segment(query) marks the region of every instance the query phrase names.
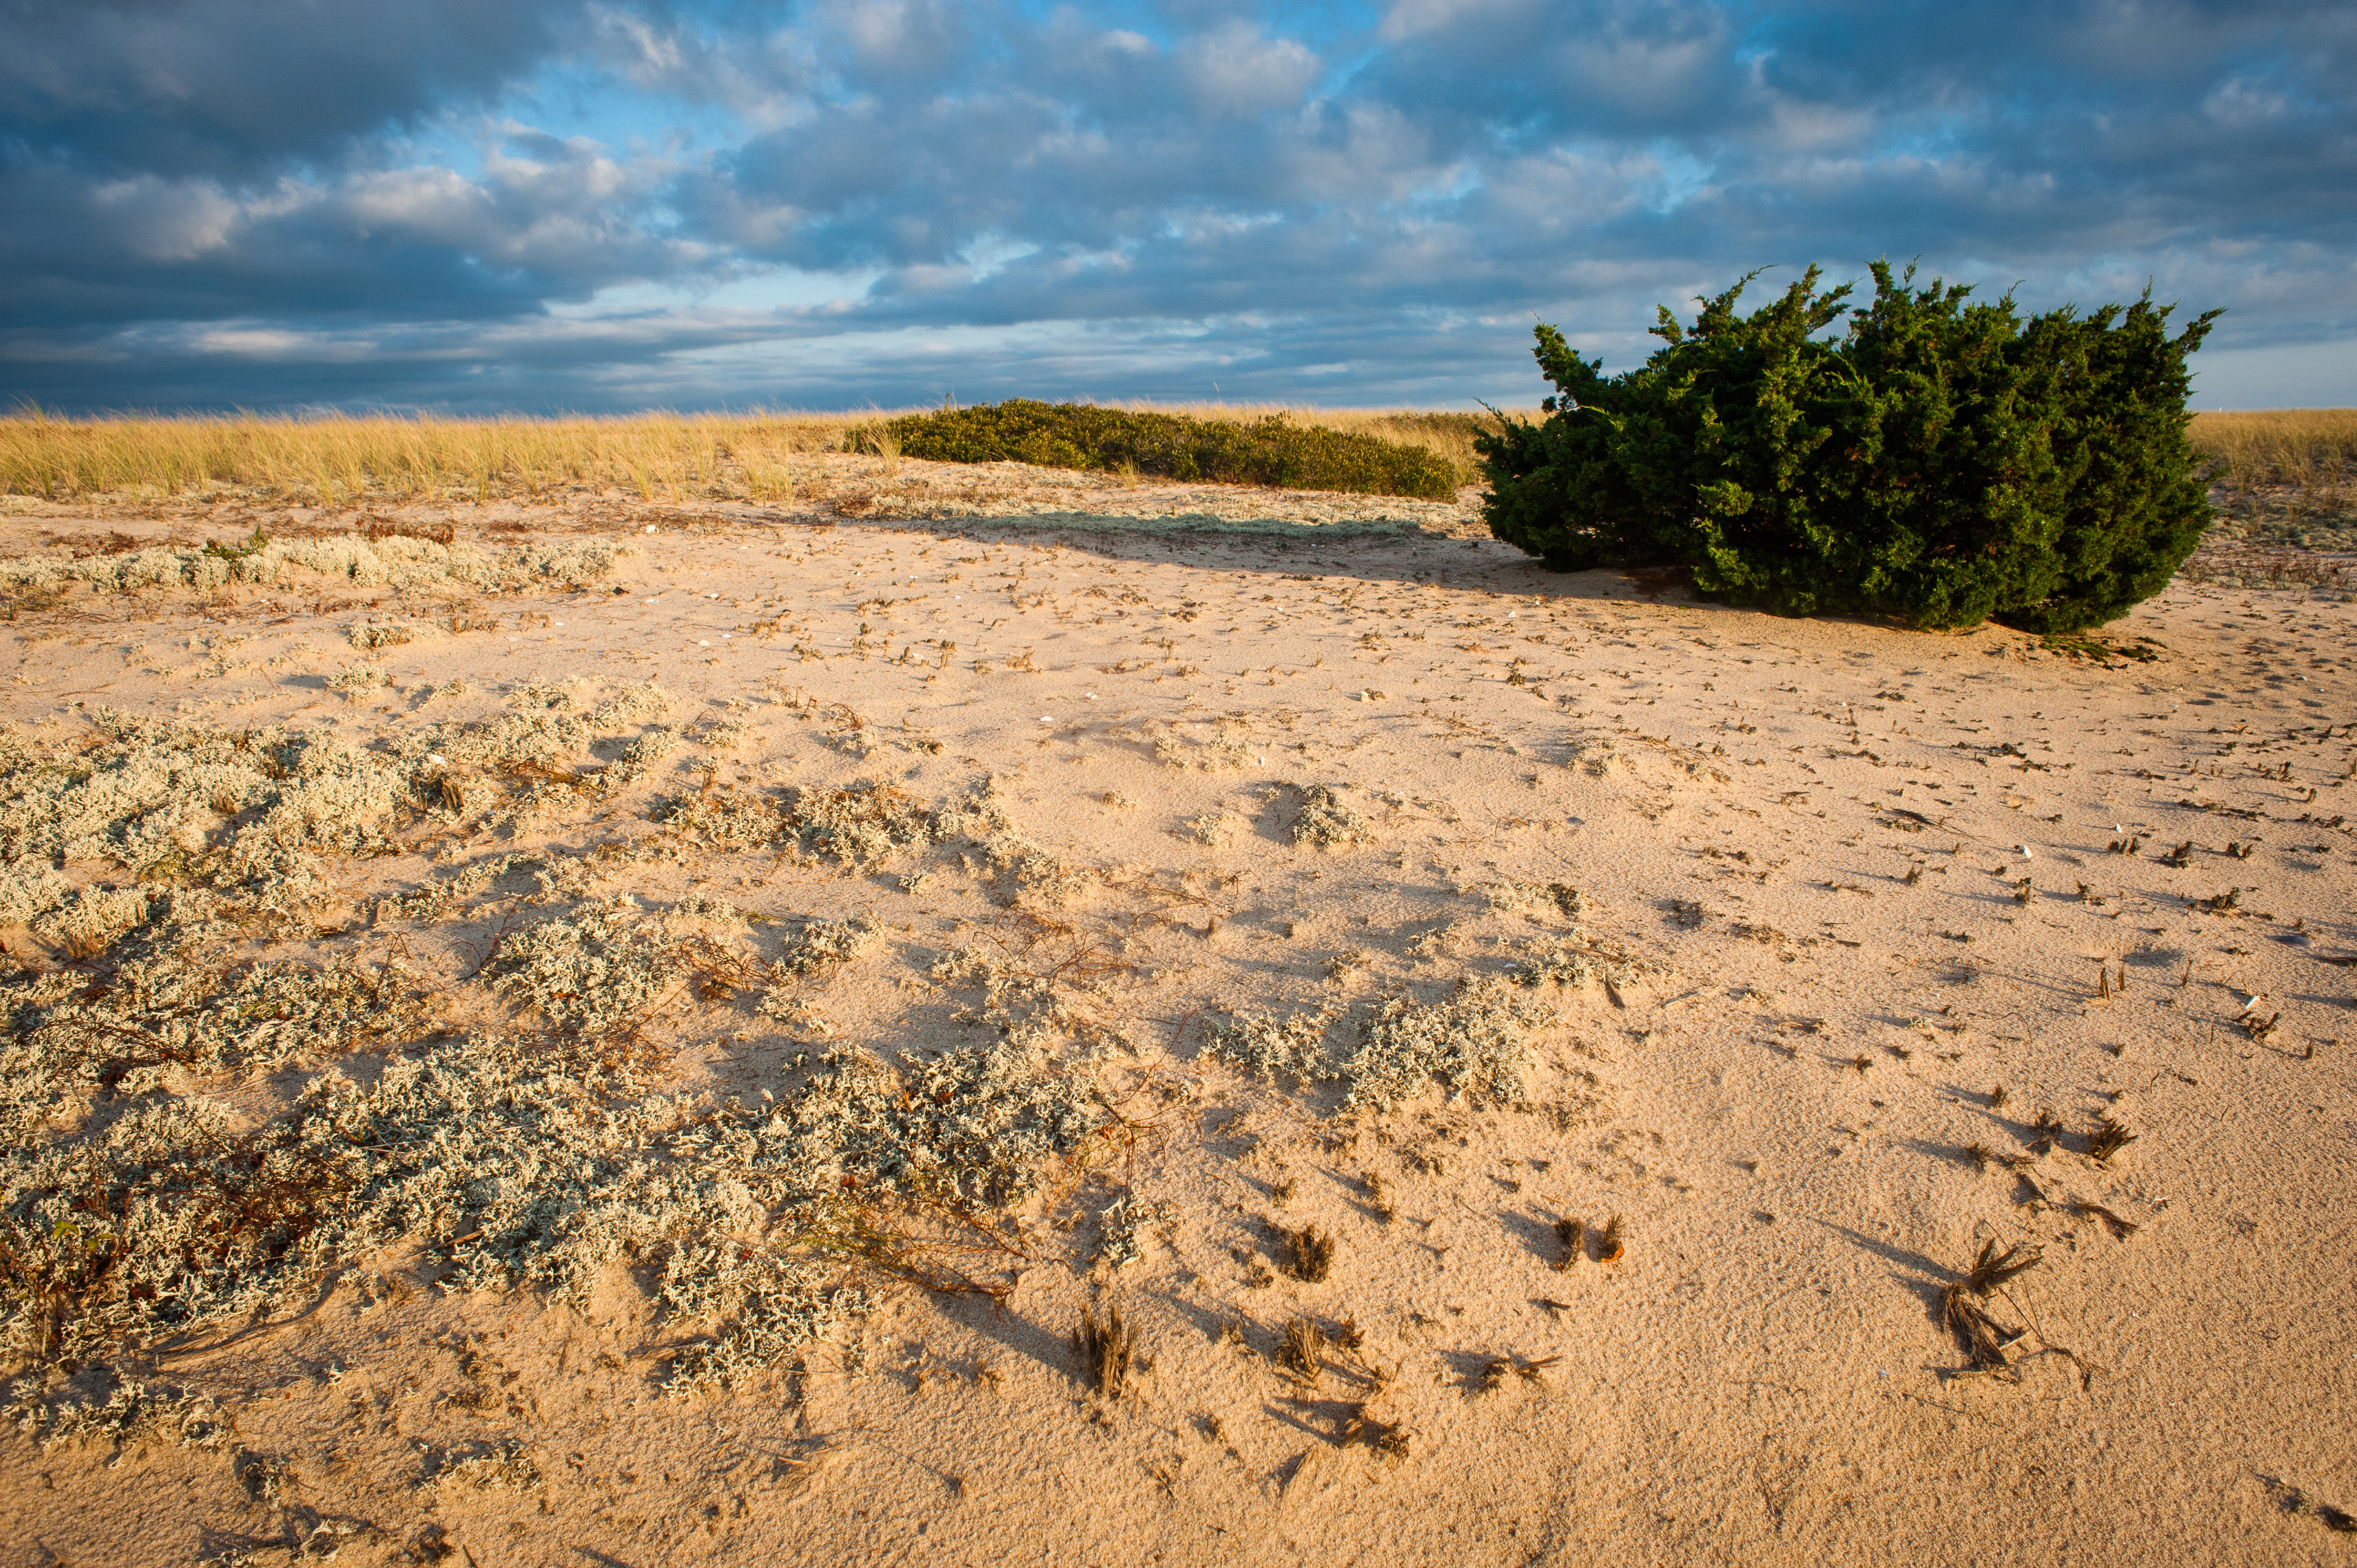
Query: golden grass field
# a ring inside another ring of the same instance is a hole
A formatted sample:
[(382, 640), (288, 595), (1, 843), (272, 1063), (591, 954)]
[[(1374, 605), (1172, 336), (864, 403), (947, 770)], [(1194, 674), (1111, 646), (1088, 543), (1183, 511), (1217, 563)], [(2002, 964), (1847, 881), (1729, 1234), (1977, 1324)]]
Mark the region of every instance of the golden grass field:
[(2197, 450), (2226, 466), (2222, 477), (2237, 486), (2285, 486), (2313, 501), (2334, 506), (2345, 505), (2352, 478), (2357, 478), (2357, 408), (2202, 413), (2194, 416), (2190, 435)]
[[(457, 419), (396, 415), (113, 417), (69, 421), (29, 411), (0, 421), (0, 492), (59, 499), (81, 496), (186, 496), (221, 488), (255, 487), (329, 502), (361, 498), (420, 499), (455, 494), (523, 499), (579, 489), (616, 489), (640, 499), (733, 499), (769, 502), (789, 501), (813, 455), (839, 448), (856, 426), (906, 410), (832, 413), (654, 413), (614, 417)], [(1470, 483), (1477, 476), (1471, 442), (1484, 414), (1404, 410), (1323, 410), (1265, 404), (1153, 405), (1161, 411), (1206, 418), (1253, 419), (1281, 413), (1302, 423), (1373, 435), (1437, 450)]]

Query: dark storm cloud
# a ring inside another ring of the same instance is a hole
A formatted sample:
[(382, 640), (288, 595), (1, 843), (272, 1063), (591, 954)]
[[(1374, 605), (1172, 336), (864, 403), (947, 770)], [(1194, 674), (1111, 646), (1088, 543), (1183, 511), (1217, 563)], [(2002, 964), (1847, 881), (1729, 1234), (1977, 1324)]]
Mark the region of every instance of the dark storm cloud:
[(1254, 395), (1354, 401), (1530, 395), (1524, 341), (1535, 313), (1622, 364), (1640, 351), (1655, 301), (1678, 303), (1756, 264), (1829, 262), (1843, 277), (1886, 253), (2042, 304), (2156, 292), (2233, 310), (2215, 342), (2263, 346), (2357, 337), (2357, 13), (2327, 5), (1709, 5), (1697, 0), (1397, 0), (1372, 11), (1176, 3), (1043, 8), (998, 0), (823, 0), (801, 5), (421, 0), (393, 8), (228, 0), (60, 7), (0, 0), (19, 48), (0, 56), (0, 388), (71, 405), (393, 401), (475, 408), (899, 400), (940, 394)]
[(0, 140), (96, 174), (207, 175), (232, 180), (266, 177), (291, 160), (323, 161), (341, 156), (352, 138), (414, 124), (456, 104), (480, 101), (545, 56), (556, 42), (549, 13), (563, 10), (568, 26), (577, 25), (577, 8), (515, 0), (403, 0), (398, 4), (354, 4), (348, 0), (0, 0)]

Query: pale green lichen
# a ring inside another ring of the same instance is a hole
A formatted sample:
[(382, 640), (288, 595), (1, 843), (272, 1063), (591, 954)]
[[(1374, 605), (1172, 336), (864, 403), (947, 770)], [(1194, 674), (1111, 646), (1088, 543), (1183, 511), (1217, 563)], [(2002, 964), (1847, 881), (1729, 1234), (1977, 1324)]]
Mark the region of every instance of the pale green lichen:
[(1206, 741), (1197, 741), (1173, 736), (1162, 736), (1153, 741), (1153, 751), (1157, 758), (1172, 768), (1204, 772), (1232, 771), (1244, 768), (1254, 758), (1250, 746), (1235, 738), (1216, 738)]
[(1285, 1019), (1253, 1013), (1211, 1031), (1206, 1049), (1265, 1079), (1290, 1079), (1301, 1084), (1337, 1083), (1343, 1086), (1340, 1112), (1384, 1111), (1437, 1086), (1448, 1101), (1465, 1099), (1480, 1105), (1512, 1105), (1524, 1100), (1523, 1073), (1530, 1034), (1554, 1015), (1496, 975), (1462, 978), (1454, 996), (1425, 1004), (1403, 994), (1385, 999), (1360, 1025), (1354, 1047), (1346, 1057), (1329, 1054), (1323, 1040), (1339, 1010), (1303, 1012)]
[(234, 932), (212, 918), (222, 900), (199, 891), (154, 896), (155, 918), (128, 940), (118, 940), (108, 972), (95, 979), (63, 971), (22, 970), (0, 978), (0, 1137), (21, 1139), (45, 1124), (79, 1122), (93, 1090), (120, 1101), (156, 1090), (168, 1074), (271, 1070), (296, 1061), (317, 1062), (406, 1042), (431, 1028), (435, 1013), (422, 996), (419, 977), (399, 963), (372, 964), (345, 954), (320, 966), (294, 960), (234, 961), (226, 954)]
[(1485, 903), (1493, 909), (1579, 919), (1584, 912), (1584, 899), (1579, 891), (1559, 882), (1542, 885), (1509, 880), (1480, 885), (1478, 891)]
[(348, 630), (348, 639), (354, 648), (367, 652), (438, 638), (443, 635), (441, 628), (434, 624), (403, 617), (371, 617), (352, 624)]
[(1466, 1099), (1478, 1105), (1512, 1105), (1524, 1100), (1523, 1071), (1529, 1035), (1553, 1015), (1497, 975), (1464, 979), (1454, 997), (1421, 1005), (1406, 995), (1389, 998), (1361, 1025), (1356, 1051), (1338, 1065), (1335, 1076), (1347, 1086), (1342, 1110), (1384, 1110), (1438, 1084), (1448, 1100)]
[[(459, 1288), (537, 1290), (576, 1305), (620, 1260), (658, 1277), (664, 1316), (702, 1336), (671, 1364), (675, 1386), (700, 1387), (763, 1367), (867, 1301), (865, 1272), (900, 1204), (1005, 1205), (1028, 1193), (1041, 1162), (1071, 1154), (1103, 1118), (1085, 1073), (1049, 1054), (1059, 1034), (1089, 1028), (1087, 978), (988, 975), (981, 1014), (1001, 1038), (904, 1071), (845, 1055), (777, 1081), (778, 1101), (757, 1108), (649, 1097), (663, 1047), (642, 1025), (745, 917), (723, 899), (692, 893), (665, 911), (590, 895), (623, 867), (680, 857), (675, 835), (484, 856), (408, 897), (362, 898), (378, 920), (443, 918), (478, 897), (498, 899), (497, 941), (463, 979), (393, 956), (256, 957), (253, 938), (366, 934), (319, 923), (326, 904), (357, 897), (355, 857), (387, 853), (420, 824), (454, 832), (445, 787), (564, 804), (597, 789), (566, 764), (609, 725), (660, 719), (668, 705), (653, 688), (630, 688), (599, 705), (564, 687), (525, 690), (511, 712), (393, 735), (371, 750), (281, 726), (231, 733), (103, 712), (87, 731), (0, 733), (0, 917), (105, 950), (99, 964), (0, 970), (0, 1344), (33, 1362), (82, 1361), (250, 1314), (363, 1269), (387, 1247), (427, 1247), (451, 1261)], [(989, 786), (932, 811), (884, 786), (794, 791), (771, 805), (770, 839), (855, 866), (958, 833), (1004, 836), (1005, 820)], [(789, 944), (787, 964), (809, 977), (853, 957), (881, 930), (860, 919), (811, 923)], [(508, 1026), (450, 1033), (449, 1019), (492, 1017), (497, 1001), (513, 1009)]]
[(786, 838), (789, 831), (781, 802), (756, 792), (725, 787), (662, 802), (654, 811), (656, 820), (721, 849), (771, 848)]
[(97, 714), (95, 744), (79, 748), (57, 747), (11, 766), (0, 758), (6, 793), (0, 800), (0, 853), (17, 865), (29, 855), (56, 862), (110, 861), (135, 870), (194, 863), (214, 883), (287, 873), (300, 854), (369, 853), (382, 846), (395, 806), (411, 794), (409, 770), (326, 735), (292, 733), (279, 727), (246, 732), (210, 731), (102, 710)]
[(1184, 824), (1186, 835), (1196, 843), (1213, 847), (1223, 847), (1243, 825), (1232, 812), (1211, 812), (1189, 819)]
[(929, 811), (896, 786), (862, 780), (845, 789), (793, 789), (784, 822), (803, 852), (823, 854), (854, 869), (881, 864), (905, 849), (920, 846), (967, 831), (957, 812), (939, 813)]
[(270, 585), (286, 582), (290, 571), (321, 575), (359, 585), (411, 590), (458, 585), (490, 592), (532, 585), (577, 588), (608, 575), (620, 550), (599, 539), (538, 542), (494, 552), (463, 542), (447, 545), (403, 535), (369, 539), (356, 533), (318, 538), (268, 540), (248, 552), (157, 546), (120, 553), (75, 557), (56, 555), (0, 558), (0, 588), (40, 588), (81, 581), (106, 593), (182, 586), (204, 593), (232, 585)]
[(1101, 1215), (1100, 1261), (1114, 1272), (1144, 1256), (1144, 1237), (1150, 1232), (1165, 1232), (1177, 1218), (1174, 1207), (1168, 1201), (1143, 1199), (1133, 1191), (1126, 1191)]
[(1645, 973), (1644, 966), (1614, 944), (1603, 941), (1575, 927), (1562, 936), (1526, 944), (1525, 956), (1511, 972), (1515, 982), (1528, 988), (1555, 987), (1577, 990), (1598, 983), (1612, 985), (1627, 984)]
[(1050, 907), (1062, 905), (1084, 891), (1093, 875), (1020, 835), (1005, 832), (984, 841), (981, 846), (987, 873), (1000, 883), (1006, 903), (1017, 906), (1027, 900)]
[(616, 763), (608, 769), (608, 778), (616, 785), (633, 782), (648, 774), (655, 764), (676, 750), (681, 742), (677, 733), (667, 727), (658, 727), (648, 731), (625, 744)]
[(60, 948), (72, 957), (94, 956), (145, 920), (153, 898), (145, 889), (73, 886), (55, 905), (30, 922), (34, 936)]
[(476, 1488), (519, 1492), (527, 1491), (542, 1483), (542, 1472), (525, 1446), (518, 1440), (507, 1439), (495, 1442), (479, 1442), (459, 1450), (432, 1455), (425, 1479), (431, 1486), (467, 1485)]
[(1299, 800), (1289, 832), (1295, 844), (1322, 847), (1360, 843), (1374, 838), (1374, 829), (1369, 821), (1348, 805), (1333, 786), (1319, 785), (1306, 788), (1294, 786)]
[(979, 1004), (961, 1007), (952, 1015), (960, 1023), (994, 1028), (1006, 1040), (1038, 1049), (1060, 1037), (1095, 1037), (1104, 1033), (1095, 1004), (1101, 993), (1085, 969), (1076, 965), (1045, 972), (1016, 963), (1002, 954), (969, 943), (953, 949), (934, 964), (930, 974), (939, 983), (979, 990)]
[(79, 893), (78, 886), (42, 855), (21, 855), (0, 866), (0, 926), (25, 926), (63, 907)]
[(1286, 1079), (1305, 1085), (1331, 1079), (1336, 1069), (1326, 1049), (1325, 1037), (1340, 1013), (1338, 1007), (1297, 1013), (1286, 1019), (1261, 1013), (1238, 1014), (1231, 1023), (1211, 1026), (1206, 1037), (1206, 1050), (1266, 1082)]
[(390, 678), (381, 667), (364, 664), (355, 664), (339, 670), (327, 678), (326, 682), (328, 689), (355, 699), (387, 684)]
[(72, 1443), (101, 1442), (118, 1446), (135, 1444), (218, 1450), (231, 1445), (233, 1429), (230, 1418), (214, 1397), (170, 1386), (128, 1380), (116, 1382), (103, 1401), (67, 1399), (55, 1402), (20, 1392), (6, 1412), (19, 1431), (35, 1440), (44, 1451)]
[(788, 940), (777, 967), (784, 974), (801, 979), (825, 976), (853, 961), (878, 940), (884, 928), (873, 917), (861, 916), (847, 919), (813, 919)]
[(619, 729), (634, 725), (652, 725), (666, 719), (673, 700), (657, 682), (648, 682), (623, 685), (597, 705), (592, 714), (593, 724), (603, 729)]
[(1580, 990), (1595, 983), (1599, 974), (1595, 961), (1587, 952), (1561, 943), (1550, 943), (1536, 950), (1513, 970), (1513, 978), (1527, 988), (1550, 987)]
[(952, 838), (989, 831), (1002, 822), (981, 794), (935, 811), (894, 786), (863, 779), (845, 788), (797, 787), (774, 795), (724, 786), (666, 800), (656, 809), (656, 819), (723, 848), (783, 848), (832, 859), (847, 871), (876, 867), (902, 852)]
[(482, 970), (499, 993), (535, 1010), (560, 1029), (595, 1035), (631, 1027), (673, 988), (683, 971), (670, 931), (662, 921), (646, 918), (628, 897), (588, 907), (564, 918), (551, 918), (505, 934)]
[(41, 1360), (81, 1357), (254, 1311), (406, 1239), (447, 1252), (461, 1289), (532, 1289), (578, 1307), (612, 1263), (631, 1260), (658, 1273), (662, 1310), (681, 1326), (708, 1325), (706, 1339), (672, 1365), (677, 1386), (697, 1387), (755, 1370), (868, 1303), (855, 1267), (877, 1230), (866, 1211), (882, 1200), (1002, 1207), (1032, 1191), (1043, 1162), (1072, 1153), (1103, 1119), (1083, 1079), (1017, 1044), (952, 1053), (905, 1074), (851, 1056), (832, 1056), (775, 1105), (695, 1107), (639, 1096), (636, 1082), (591, 1057), (527, 1035), (425, 1040), (366, 1083), (335, 1074), (317, 1079), (282, 1117), (241, 1133), (210, 1106), (177, 1101), (135, 1105), (91, 1137), (6, 1149), (0, 1217), (0, 1330), (16, 1352)]

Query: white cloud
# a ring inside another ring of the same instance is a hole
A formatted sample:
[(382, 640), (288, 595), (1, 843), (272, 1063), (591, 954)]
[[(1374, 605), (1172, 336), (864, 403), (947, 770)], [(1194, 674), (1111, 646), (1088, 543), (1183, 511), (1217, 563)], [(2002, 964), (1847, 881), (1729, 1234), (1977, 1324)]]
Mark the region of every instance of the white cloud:
[(1379, 27), (1379, 37), (1386, 42), (1395, 43), (1453, 27), (1477, 25), (1484, 19), (1480, 13), (1525, 9), (1512, 0), (1396, 0), (1386, 10)]
[(2220, 125), (2240, 129), (2284, 119), (2291, 106), (2290, 97), (2276, 85), (2239, 75), (2221, 83), (2207, 95), (2202, 104), (2204, 115)]
[(1231, 21), (1212, 32), (1188, 37), (1174, 50), (1179, 74), (1200, 111), (1215, 115), (1252, 116), (1297, 107), (1323, 68), (1318, 56), (1297, 40), (1268, 38), (1246, 23)]
[(102, 183), (91, 194), (91, 206), (112, 241), (140, 260), (161, 263), (190, 261), (228, 248), (242, 217), (242, 206), (210, 180), (170, 180), (147, 175)]

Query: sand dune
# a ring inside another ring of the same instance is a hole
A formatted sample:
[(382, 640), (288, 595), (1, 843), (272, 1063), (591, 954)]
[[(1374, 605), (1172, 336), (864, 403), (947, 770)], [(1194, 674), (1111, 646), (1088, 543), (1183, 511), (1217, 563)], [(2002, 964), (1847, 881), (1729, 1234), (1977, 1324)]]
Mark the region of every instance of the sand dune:
[[(2342, 593), (2180, 583), (2084, 648), (1733, 611), (1613, 573), (1556, 576), (1476, 533), (1464, 509), (909, 467), (841, 475), (823, 508), (568, 506), (380, 510), (373, 563), (311, 555), (125, 589), (20, 566), (80, 549), (349, 534), (360, 514), (15, 503), (0, 538), (18, 580), (1, 690), (10, 797), (12, 872), (14, 1204), (135, 1113), (194, 1106), (234, 1141), (331, 1101), (345, 1140), (301, 1144), (339, 1196), (409, 1229), (307, 1271), (258, 1251), (238, 1314), (171, 1326), (122, 1281), (15, 1319), (18, 1430), (0, 1440), (0, 1563), (280, 1561), (303, 1549), (364, 1563), (2339, 1562), (2356, 1498), (2352, 1053), (2357, 1050), (2357, 610)], [(145, 975), (182, 963), (214, 1023), (178, 1046), (40, 1045), (67, 1007), (132, 1009), (122, 966), (182, 905), (120, 901), (231, 881), (245, 879)], [(1117, 1310), (1136, 1345), (1120, 1391), (1093, 1389), (1071, 1336), (1083, 1311)], [(501, 1077), (473, 1112), (413, 1097), (392, 1155), (393, 1089)], [(2036, 1263), (1979, 1294), (1966, 1276), (1983, 1251)], [(666, 1207), (627, 1248), (613, 1229), (660, 1187)], [(40, 1335), (84, 1336), (66, 1361), (27, 1354)]]

